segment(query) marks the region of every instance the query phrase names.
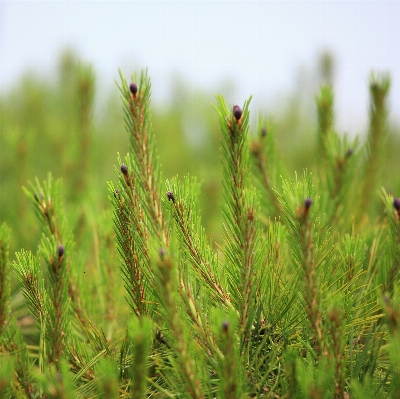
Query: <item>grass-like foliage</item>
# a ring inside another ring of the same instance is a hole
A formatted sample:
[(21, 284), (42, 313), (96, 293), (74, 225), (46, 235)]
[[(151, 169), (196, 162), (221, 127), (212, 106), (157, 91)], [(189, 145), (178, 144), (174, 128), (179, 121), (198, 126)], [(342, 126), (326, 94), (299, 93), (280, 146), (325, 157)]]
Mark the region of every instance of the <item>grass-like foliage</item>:
[[(24, 190), (31, 201), (41, 233), (37, 252), (21, 250), (9, 261), (9, 229), (4, 223), (0, 229), (0, 397), (5, 398), (297, 398), (399, 398), (400, 386), (400, 199), (380, 188), (381, 168), (387, 134), (387, 97), (391, 81), (387, 75), (371, 76), (370, 126), (366, 143), (335, 132), (333, 88), (323, 85), (316, 97), (318, 120), (315, 170), (288, 173), (275, 144), (274, 122), (260, 117), (255, 136), (250, 136), (250, 98), (241, 105), (227, 105), (223, 96), (218, 94), (214, 106), (221, 130), (221, 158), (223, 174), (222, 239), (217, 244), (211, 241), (203, 228), (199, 210), (208, 200), (194, 176), (163, 180), (154, 136), (150, 106), (151, 86), (146, 70), (126, 81), (121, 73), (120, 91), (130, 145), (128, 155), (118, 158), (115, 182), (108, 182), (110, 209), (94, 219), (92, 244), (77, 245), (63, 205), (62, 182), (49, 175), (47, 181), (30, 183)], [(89, 118), (92, 95), (89, 88), (82, 87), (81, 103), (82, 157), (80, 168), (85, 170), (85, 153), (90, 145)], [(10, 286), (13, 269), (27, 306), (18, 308)], [(75, 181), (76, 189), (84, 190), (89, 176)]]

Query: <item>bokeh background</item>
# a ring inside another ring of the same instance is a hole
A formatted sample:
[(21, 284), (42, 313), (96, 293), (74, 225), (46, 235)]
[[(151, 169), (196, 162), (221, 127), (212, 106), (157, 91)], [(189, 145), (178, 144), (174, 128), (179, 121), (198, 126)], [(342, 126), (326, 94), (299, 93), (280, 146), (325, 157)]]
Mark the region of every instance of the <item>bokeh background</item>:
[(305, 167), (313, 169), (315, 154), (316, 115), (314, 97), (321, 83), (332, 83), (335, 93), (336, 128), (339, 132), (364, 137), (367, 129), (369, 100), (368, 83), (371, 72), (390, 72), (392, 79), (390, 94), (389, 136), (385, 161), (385, 186), (394, 192), (400, 189), (398, 173), (400, 106), (400, 1), (48, 1), (1, 1), (0, 10), (0, 221), (6, 221), (13, 230), (12, 251), (21, 247), (35, 248), (39, 235), (30, 207), (21, 187), (36, 177), (43, 181), (49, 171), (64, 180), (64, 190), (69, 219), (74, 227), (77, 242), (90, 242), (91, 229), (102, 212), (110, 208), (106, 181), (116, 180), (117, 153), (124, 155), (128, 150), (128, 137), (124, 129), (122, 108), (115, 80), (119, 81), (118, 67), (128, 79), (132, 71), (148, 68), (153, 84), (153, 121), (164, 178), (191, 173), (203, 180), (203, 199), (201, 203), (205, 226), (211, 237), (218, 237), (220, 230), (221, 173), (219, 165), (220, 134), (216, 115), (211, 105), (217, 92), (224, 94), (228, 102), (242, 104), (251, 94), (252, 133), (256, 135), (258, 114), (274, 118), (278, 149), (290, 175)]

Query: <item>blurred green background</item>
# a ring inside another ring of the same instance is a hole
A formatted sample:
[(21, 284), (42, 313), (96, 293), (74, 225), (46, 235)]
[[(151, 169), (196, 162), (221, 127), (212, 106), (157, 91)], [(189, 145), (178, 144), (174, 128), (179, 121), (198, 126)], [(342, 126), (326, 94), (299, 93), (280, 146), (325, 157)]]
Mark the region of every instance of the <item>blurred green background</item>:
[[(63, 178), (67, 216), (73, 228), (78, 246), (91, 241), (91, 229), (102, 212), (111, 208), (108, 198), (107, 181), (116, 180), (117, 153), (124, 157), (128, 150), (129, 137), (125, 130), (121, 103), (116, 85), (104, 101), (97, 98), (96, 70), (89, 64), (82, 62), (77, 54), (67, 49), (60, 57), (55, 78), (48, 78), (30, 73), (25, 74), (13, 88), (0, 94), (0, 171), (1, 175), (0, 220), (8, 223), (12, 230), (11, 253), (21, 248), (36, 249), (40, 234), (28, 201), (21, 188), (33, 179), (44, 180), (50, 170), (56, 178)], [(219, 209), (221, 199), (220, 134), (217, 117), (212, 106), (216, 92), (212, 87), (194, 89), (176, 76), (173, 92), (165, 103), (152, 106), (153, 124), (164, 179), (188, 174), (195, 175), (203, 182), (200, 206), (206, 231), (213, 240), (220, 238), (222, 220)], [(257, 135), (257, 112), (274, 120), (276, 142), (285, 173), (290, 176), (306, 167), (311, 170), (315, 167), (316, 135), (317, 130), (314, 97), (319, 83), (333, 81), (335, 61), (332, 55), (326, 52), (314, 61), (313, 74), (299, 74), (292, 90), (277, 99), (273, 108), (264, 107), (252, 115), (252, 134)], [(397, 167), (400, 148), (399, 126), (390, 122), (382, 185), (391, 193), (400, 196), (400, 179)], [(227, 83), (225, 94), (230, 102), (234, 90)], [(244, 98), (235, 100), (240, 105), (244, 103)]]

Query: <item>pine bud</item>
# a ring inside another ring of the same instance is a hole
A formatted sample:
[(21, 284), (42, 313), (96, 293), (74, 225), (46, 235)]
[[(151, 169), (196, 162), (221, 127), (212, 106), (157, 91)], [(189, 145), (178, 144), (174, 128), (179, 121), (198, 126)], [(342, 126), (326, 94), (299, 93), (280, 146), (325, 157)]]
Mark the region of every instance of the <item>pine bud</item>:
[(305, 208), (308, 209), (309, 209), (313, 202), (311, 198), (306, 198), (305, 202), (304, 203)]
[(346, 153), (346, 158), (347, 158), (351, 157), (353, 153), (353, 149), (349, 148)]
[(173, 193), (171, 192), (173, 191), (169, 191), (168, 190), (167, 195), (169, 201), (172, 200), (173, 202), (174, 204), (175, 202), (175, 198)]
[(57, 249), (57, 253), (59, 258), (60, 258), (64, 255), (65, 249), (63, 245), (59, 245)]
[(224, 332), (227, 333), (229, 328), (229, 322), (227, 321), (223, 321), (222, 326)]
[(121, 172), (125, 175), (129, 174), (128, 173), (128, 169), (126, 165), (124, 164), (122, 164), (120, 168)]
[(266, 127), (263, 127), (261, 131), (261, 136), (262, 138), (266, 137), (267, 133), (267, 131)]
[(130, 90), (133, 95), (137, 95), (136, 94), (138, 90), (138, 86), (135, 83), (131, 83), (130, 86)]
[(233, 112), (234, 116), (237, 121), (240, 120), (240, 119), (242, 115), (242, 109), (237, 105), (236, 104), (233, 108)]
[(394, 198), (393, 204), (394, 208), (398, 211), (400, 211), (400, 198)]

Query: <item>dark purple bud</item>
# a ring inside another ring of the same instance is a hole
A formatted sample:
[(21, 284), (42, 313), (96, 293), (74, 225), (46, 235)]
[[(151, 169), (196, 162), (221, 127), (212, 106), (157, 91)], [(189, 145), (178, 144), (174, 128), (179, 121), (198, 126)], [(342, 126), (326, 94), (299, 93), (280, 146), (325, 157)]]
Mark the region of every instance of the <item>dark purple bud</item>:
[(121, 172), (125, 175), (129, 174), (128, 173), (128, 169), (126, 165), (124, 164), (122, 164), (120, 168)]
[(159, 254), (161, 259), (163, 259), (165, 255), (165, 250), (163, 248), (159, 248)]
[(117, 188), (114, 193), (114, 197), (117, 198), (120, 196), (120, 192)]
[(264, 126), (261, 131), (261, 136), (262, 138), (266, 137), (267, 134), (267, 130)]
[(311, 198), (306, 198), (305, 202), (304, 203), (305, 208), (308, 209), (309, 209), (313, 202)]
[(174, 203), (175, 203), (175, 199), (174, 194), (170, 191), (168, 191), (167, 194), (168, 200), (172, 200), (173, 202)]
[(350, 158), (348, 157), (352, 156), (353, 152), (353, 148), (352, 150), (351, 148), (347, 150), (346, 154), (346, 158)]
[(135, 95), (136, 94), (138, 90), (138, 86), (134, 83), (131, 83), (130, 86), (130, 90), (133, 95)]
[(235, 118), (237, 121), (241, 118), (242, 114), (242, 109), (237, 105), (236, 104), (233, 108), (233, 113), (235, 117)]
[(395, 209), (399, 211), (400, 209), (400, 198), (394, 198), (393, 205)]
[(229, 328), (229, 322), (227, 321), (223, 321), (222, 326), (224, 332), (227, 333)]
[(65, 249), (63, 245), (59, 245), (57, 249), (58, 257), (60, 258), (64, 255)]

